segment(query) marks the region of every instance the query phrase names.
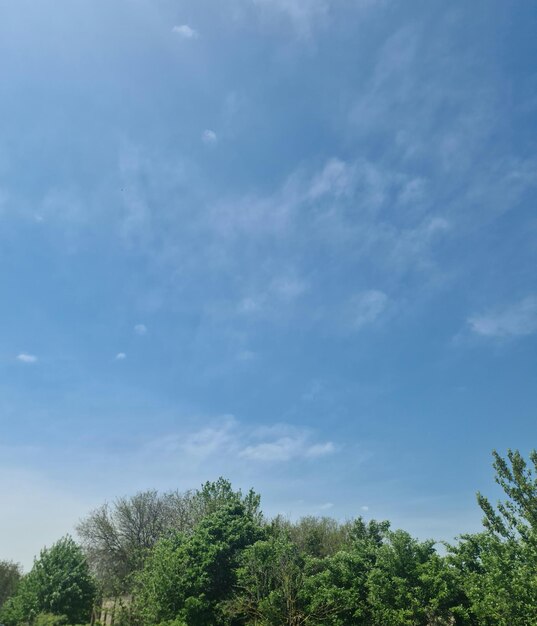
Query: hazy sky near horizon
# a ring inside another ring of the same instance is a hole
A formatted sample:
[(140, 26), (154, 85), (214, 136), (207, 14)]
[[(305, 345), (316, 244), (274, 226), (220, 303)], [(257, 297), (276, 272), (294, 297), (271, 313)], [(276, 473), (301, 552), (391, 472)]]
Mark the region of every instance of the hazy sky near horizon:
[(480, 528), (475, 490), (494, 495), (491, 449), (536, 447), (537, 351), (537, 5), (533, 1), (339, 0), (0, 0), (0, 556), (29, 564), (41, 547), (72, 531), (77, 520), (98, 503), (145, 488), (186, 489), (223, 474), (240, 487), (260, 490), (268, 514), (385, 517), (419, 536), (443, 539)]

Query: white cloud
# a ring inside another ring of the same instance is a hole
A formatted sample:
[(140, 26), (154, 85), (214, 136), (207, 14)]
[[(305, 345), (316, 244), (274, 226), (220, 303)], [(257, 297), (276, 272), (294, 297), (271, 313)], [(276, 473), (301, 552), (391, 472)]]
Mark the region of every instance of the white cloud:
[(271, 287), (271, 291), (280, 298), (286, 300), (292, 300), (298, 298), (306, 292), (308, 287), (305, 281), (293, 276), (281, 276), (273, 280)]
[(249, 350), (243, 350), (239, 352), (237, 356), (238, 360), (243, 361), (251, 361), (255, 359), (257, 354), (253, 351)]
[(286, 462), (296, 460), (316, 459), (335, 453), (336, 447), (332, 441), (314, 442), (312, 433), (308, 430), (298, 428), (288, 424), (279, 424), (268, 427), (249, 428), (239, 422), (231, 414), (212, 421), (201, 429), (179, 434), (174, 433), (154, 440), (146, 446), (146, 452), (151, 456), (157, 455), (161, 458), (168, 456), (175, 456), (189, 463), (201, 462), (208, 458), (233, 458), (244, 461), (267, 462)]
[[(265, 462), (282, 462), (300, 459), (317, 458), (331, 454), (336, 450), (333, 442), (312, 443), (310, 433), (284, 425), (280, 425), (275, 427), (258, 430), (258, 436), (272, 435), (271, 439), (257, 443), (253, 443), (244, 447), (240, 452), (240, 456), (249, 460)], [(277, 435), (284, 432), (283, 436)]]
[(468, 323), (472, 331), (480, 335), (488, 337), (496, 337), (519, 336), (529, 335), (537, 332), (537, 296), (530, 296), (501, 310), (497, 310), (486, 314), (474, 316), (468, 319)]
[(282, 305), (289, 305), (301, 297), (308, 290), (308, 286), (306, 282), (295, 275), (286, 275), (282, 274), (273, 278), (268, 285), (265, 285), (262, 292), (245, 296), (237, 304), (236, 311), (241, 315), (261, 315), (273, 317), (282, 313)]
[(122, 352), (120, 352), (116, 355), (115, 359), (118, 360), (125, 360), (126, 358), (126, 354)]
[(143, 324), (138, 324), (134, 326), (134, 331), (137, 335), (142, 336), (146, 334), (147, 332), (147, 327)]
[(350, 313), (352, 327), (357, 330), (376, 321), (384, 311), (388, 302), (388, 297), (384, 292), (377, 290), (368, 290), (357, 295), (351, 300)]
[(186, 39), (195, 39), (199, 37), (199, 33), (194, 29), (186, 24), (181, 25), (177, 25), (172, 28), (172, 32), (173, 32)]
[(207, 426), (189, 433), (171, 434), (154, 440), (148, 444), (147, 450), (151, 455), (155, 453), (159, 455), (180, 455), (182, 459), (186, 459), (190, 462), (201, 461), (213, 455), (229, 451), (236, 446), (236, 440), (239, 435), (237, 430), (238, 422), (233, 416), (225, 416), (213, 421)]
[(244, 297), (239, 303), (237, 309), (238, 313), (246, 315), (254, 314), (262, 310), (263, 306), (261, 300), (256, 298), (250, 297)]
[(306, 448), (304, 452), (304, 456), (308, 458), (316, 458), (324, 456), (331, 454), (335, 451), (335, 447), (332, 442), (328, 441), (329, 442), (314, 444)]
[(203, 143), (207, 145), (214, 145), (218, 142), (218, 138), (216, 132), (210, 129), (205, 129), (202, 134), (201, 137)]
[(338, 196), (350, 194), (355, 184), (355, 169), (347, 163), (337, 158), (331, 158), (327, 163), (322, 171), (313, 177), (310, 187), (308, 191), (308, 196), (312, 199), (318, 199), (328, 194)]
[[(222, 301), (213, 293), (191, 305), (204, 307), (212, 318), (236, 318), (238, 314), (270, 322), (289, 321), (290, 316), (300, 317), (307, 323), (361, 327), (375, 317), (375, 307), (382, 308), (381, 300), (364, 302), (358, 297), (354, 319), (344, 281), (334, 283), (333, 279), (345, 265), (352, 264), (358, 271), (362, 261), (375, 264), (380, 273), (385, 270), (397, 278), (415, 271), (431, 276), (431, 283), (438, 275), (433, 252), (449, 226), (447, 220), (436, 215), (435, 207), (431, 205), (430, 184), (384, 163), (363, 158), (346, 160), (333, 156), (311, 171), (305, 166), (299, 167), (274, 190), (266, 194), (252, 192), (200, 201), (166, 205), (152, 190), (175, 197), (178, 187), (188, 186), (188, 171), (195, 180), (195, 172), (183, 164), (178, 177), (172, 163), (156, 165), (159, 160), (130, 149), (123, 158), (122, 169), (126, 174), (125, 188), (133, 190), (122, 223), (130, 246), (145, 246), (155, 260), (167, 267), (182, 268), (176, 275), (186, 285), (210, 272), (222, 280), (231, 279), (236, 288)], [(277, 242), (277, 252), (259, 264), (258, 251), (272, 248)], [(329, 279), (334, 297), (320, 301), (319, 297)], [(318, 263), (312, 256), (316, 250), (324, 260), (337, 259), (337, 263)], [(419, 196), (419, 211), (409, 200)], [(398, 284), (392, 288), (394, 299), (398, 298)]]
[(234, 446), (235, 436), (233, 432), (235, 430), (237, 423), (233, 417), (229, 416), (223, 420), (221, 424), (204, 428), (187, 436), (181, 444), (181, 450), (189, 456), (200, 459), (204, 459), (216, 453), (220, 450)]
[(319, 509), (322, 510), (328, 510), (333, 508), (334, 504), (331, 502), (327, 502), (319, 506)]
[(21, 353), (15, 358), (19, 361), (23, 363), (32, 364), (37, 362), (38, 360), (37, 356), (30, 354), (25, 353)]
[(361, 510), (365, 512), (368, 512), (369, 510), (369, 506), (365, 505), (363, 505), (362, 507), (361, 505)]

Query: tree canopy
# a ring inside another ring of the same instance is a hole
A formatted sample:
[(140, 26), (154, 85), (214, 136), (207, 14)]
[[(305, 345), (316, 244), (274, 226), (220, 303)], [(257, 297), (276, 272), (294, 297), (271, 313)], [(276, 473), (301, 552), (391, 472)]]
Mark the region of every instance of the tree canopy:
[(39, 614), (46, 613), (64, 617), (69, 624), (79, 624), (89, 622), (96, 592), (95, 583), (90, 573), (86, 558), (80, 546), (70, 537), (63, 537), (50, 548), (44, 548), (30, 571), (20, 582), (16, 594), (6, 601), (2, 609), (2, 619), (7, 625), (34, 621)]
[(8, 626), (58, 626), (89, 622), (92, 607), (99, 595), (112, 596), (129, 592), (115, 616), (116, 626), (452, 626), (537, 626), (537, 453), (532, 453), (527, 462), (518, 451), (508, 451), (506, 458), (494, 452), (495, 477), (505, 497), (495, 506), (483, 494), (476, 495), (484, 516), (482, 532), (464, 535), (441, 551), (433, 540), (419, 540), (403, 530), (392, 529), (388, 521), (356, 519), (342, 522), (328, 518), (306, 517), (294, 522), (279, 516), (269, 520), (261, 514), (259, 495), (252, 491), (244, 494), (225, 479), (206, 483), (193, 492), (159, 494), (151, 490), (118, 500), (91, 513), (79, 526), (81, 546), (68, 536), (42, 552), (25, 577), (14, 563), (0, 561), (0, 622)]

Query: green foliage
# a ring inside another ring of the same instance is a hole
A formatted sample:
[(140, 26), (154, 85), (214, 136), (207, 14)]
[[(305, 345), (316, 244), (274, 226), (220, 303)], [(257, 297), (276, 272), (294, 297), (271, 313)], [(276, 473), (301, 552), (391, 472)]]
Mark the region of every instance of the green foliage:
[(156, 623), (177, 619), (183, 620), (188, 626), (200, 626), (223, 622), (222, 603), (230, 597), (236, 580), (236, 570), (241, 551), (261, 537), (262, 531), (257, 521), (240, 501), (220, 506), (203, 520), (191, 535), (175, 534), (158, 542), (137, 580), (137, 603), (140, 614), (145, 623)]
[(14, 626), (28, 620), (27, 619), (25, 610), (27, 606), (23, 598), (21, 591), (22, 584), (17, 593), (6, 600), (0, 610), (0, 622), (6, 626)]
[(485, 515), (483, 522), (487, 529), (498, 536), (507, 539), (514, 539), (519, 537), (524, 541), (537, 545), (537, 451), (531, 451), (529, 465), (518, 451), (508, 450), (506, 459), (502, 458), (495, 450), (493, 453), (494, 461), (493, 465), (496, 471), (495, 480), (502, 488), (508, 499), (504, 502), (499, 502), (496, 509), (491, 504), (487, 498), (478, 492), (478, 502)]
[[(454, 546), (447, 546), (447, 555), (438, 554), (434, 541), (421, 541), (400, 530), (392, 531), (388, 522), (356, 520), (343, 523), (327, 518), (306, 517), (294, 523), (278, 517), (267, 523), (261, 513), (259, 496), (252, 491), (245, 495), (233, 489), (228, 480), (205, 483), (198, 491), (179, 494), (142, 493), (101, 510), (100, 516), (87, 519), (85, 549), (94, 556), (102, 549), (108, 550), (101, 563), (110, 565), (105, 580), (104, 590), (133, 590), (135, 600), (116, 598), (111, 603), (124, 609), (114, 613), (118, 626), (537, 626), (537, 453), (531, 453), (529, 463), (517, 452), (509, 451), (506, 460), (494, 452), (497, 483), (503, 488), (506, 499), (494, 506), (480, 493), (477, 499), (484, 513), (485, 532), (462, 536)], [(20, 571), (12, 564), (0, 562), (0, 589), (5, 600), (0, 610), (0, 622), (8, 626), (62, 626), (88, 620), (96, 589), (81, 549), (68, 537), (42, 553), (29, 574), (20, 579)], [(104, 544), (93, 541), (98, 535)]]
[(10, 626), (24, 622), (35, 623), (39, 614), (51, 614), (55, 616), (64, 616), (69, 624), (85, 623), (89, 621), (95, 595), (95, 584), (90, 574), (86, 559), (78, 545), (69, 537), (65, 537), (48, 549), (43, 549), (28, 575), (23, 578), (18, 588), (16, 595), (6, 602), (2, 610), (1, 617), (6, 626)]
[(226, 505), (241, 503), (248, 514), (260, 524), (262, 517), (260, 510), (260, 496), (251, 490), (244, 496), (240, 490), (235, 491), (228, 480), (220, 478), (214, 482), (206, 482), (200, 489), (184, 493), (172, 492), (161, 494), (153, 490), (140, 492), (130, 497), (119, 498), (111, 505), (105, 504), (93, 511), (78, 525), (77, 530), (92, 570), (107, 595), (115, 596), (130, 592), (137, 574), (143, 567), (144, 561), (159, 540), (173, 533), (191, 534), (205, 518)]
[(7, 599), (14, 595), (20, 581), (22, 574), (21, 569), (19, 565), (10, 561), (0, 561), (0, 609)]
[(173, 619), (175, 620), (164, 621), (157, 625), (158, 626), (187, 626), (185, 622), (181, 619)]
[(433, 542), (420, 543), (404, 531), (397, 531), (388, 534), (388, 541), (379, 548), (374, 565), (369, 574), (367, 583), (373, 620), (377, 623), (384, 623), (396, 626), (426, 626), (429, 622), (429, 597), (422, 579), (427, 565), (434, 556)]
[(66, 626), (68, 623), (68, 618), (64, 615), (57, 615), (49, 613), (39, 613), (35, 618), (33, 622), (33, 626)]
[(459, 583), (464, 590), (467, 600), (467, 614), (474, 617), (476, 623), (488, 626), (532, 626), (537, 624), (537, 561), (535, 553), (524, 543), (510, 539), (503, 541), (489, 531), (481, 534), (464, 536), (456, 547), (451, 548), (450, 561), (458, 573)]
[(258, 623), (266, 626), (286, 623), (301, 624), (307, 609), (304, 588), (304, 561), (296, 545), (283, 536), (273, 536), (265, 541), (259, 541), (244, 551), (237, 574), (237, 586), (240, 592), (227, 606), (229, 614), (250, 621), (246, 623)]
[(280, 522), (287, 532), (291, 540), (298, 546), (301, 551), (310, 556), (315, 557), (322, 558), (336, 554), (340, 550), (345, 546), (349, 544), (352, 524), (339, 524), (336, 520), (326, 517), (320, 517), (308, 516), (301, 519), (295, 524), (285, 524), (285, 522)]

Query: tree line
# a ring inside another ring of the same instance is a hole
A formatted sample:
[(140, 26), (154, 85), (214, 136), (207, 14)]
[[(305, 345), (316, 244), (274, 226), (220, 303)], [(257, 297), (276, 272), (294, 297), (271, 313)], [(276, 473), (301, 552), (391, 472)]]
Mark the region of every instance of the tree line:
[(15, 563), (0, 561), (0, 623), (6, 626), (58, 626), (96, 622), (96, 609), (106, 597), (119, 599), (115, 626), (496, 626), (537, 626), (537, 452), (532, 452), (527, 460), (517, 451), (508, 451), (505, 458), (494, 452), (496, 480), (504, 491), (504, 500), (494, 506), (481, 493), (476, 496), (484, 515), (482, 532), (463, 535), (439, 552), (435, 541), (421, 541), (383, 521), (365, 521), (362, 517), (342, 523), (328, 517), (305, 517), (295, 523), (281, 517), (268, 519), (262, 514), (259, 495), (252, 491), (244, 494), (222, 478), (187, 493), (147, 491), (106, 504), (90, 513), (77, 527), (78, 542), (67, 536), (42, 552), (26, 576)]

